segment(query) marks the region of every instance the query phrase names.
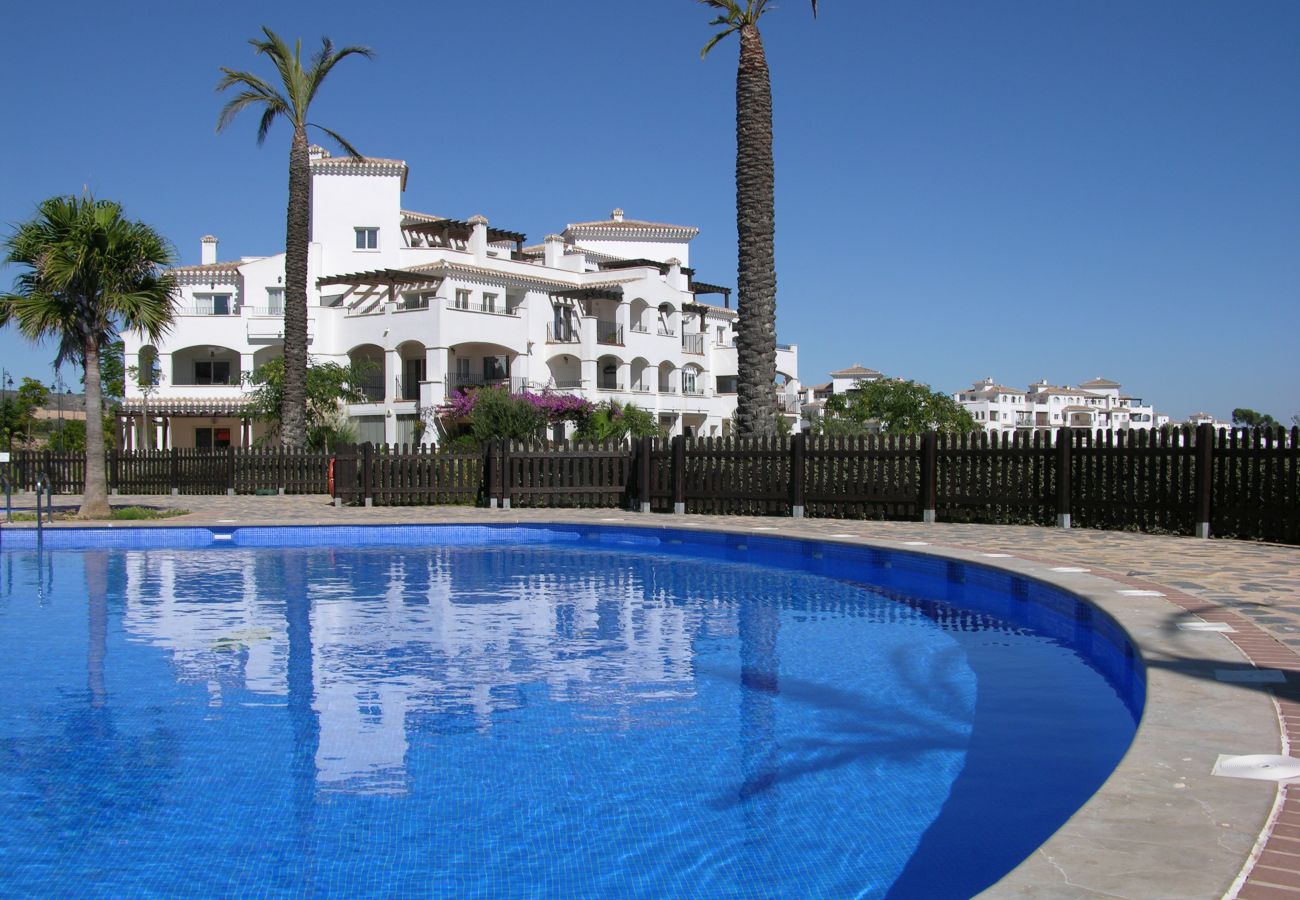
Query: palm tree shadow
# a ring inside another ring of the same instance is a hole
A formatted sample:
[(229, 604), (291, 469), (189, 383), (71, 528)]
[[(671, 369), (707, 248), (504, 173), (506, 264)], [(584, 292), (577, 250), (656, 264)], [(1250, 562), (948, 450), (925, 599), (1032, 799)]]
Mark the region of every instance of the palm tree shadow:
[[(707, 803), (712, 809), (727, 810), (748, 802), (779, 786), (812, 775), (859, 764), (912, 759), (935, 752), (959, 752), (965, 749), (972, 710), (958, 676), (964, 657), (959, 647), (952, 647), (937, 666), (932, 657), (923, 664), (904, 647), (890, 653), (890, 664), (897, 679), (888, 692), (872, 695), (820, 682), (780, 675), (779, 688), (774, 672), (743, 680), (741, 688), (747, 695), (774, 698), (815, 710), (819, 718), (818, 734), (783, 739), (746, 733), (745, 739), (763, 745), (749, 747), (747, 769), (739, 785), (724, 789)], [(699, 675), (735, 683), (736, 671), (717, 667), (701, 667), (696, 670)]]

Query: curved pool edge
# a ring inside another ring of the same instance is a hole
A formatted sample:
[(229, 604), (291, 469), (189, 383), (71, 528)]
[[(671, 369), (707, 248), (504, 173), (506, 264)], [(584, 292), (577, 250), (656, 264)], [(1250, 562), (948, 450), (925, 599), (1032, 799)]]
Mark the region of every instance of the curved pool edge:
[(607, 525), (802, 538), (935, 556), (1000, 570), (1050, 584), (1080, 596), (1115, 619), (1141, 653), (1147, 669), (1147, 706), (1131, 747), (1105, 784), (1056, 834), (982, 897), (1218, 897), (1232, 892), (1269, 819), (1279, 792), (1273, 783), (1213, 777), (1209, 772), (1219, 754), (1276, 753), (1280, 748), (1277, 708), (1270, 694), (1255, 685), (1227, 685), (1213, 678), (1216, 667), (1241, 667), (1244, 653), (1220, 633), (1179, 631), (1174, 623), (1202, 602), (1160, 583), (1150, 585), (1167, 596), (1125, 596), (1137, 583), (1119, 573), (1053, 571), (1053, 561), (1027, 556), (993, 556), (976, 549), (903, 539), (915, 533), (904, 529), (897, 540), (859, 533), (853, 522), (732, 519), (693, 516), (651, 517), (607, 511), (521, 511), (457, 510), (444, 516), (425, 508), (400, 517), (384, 517), (379, 510), (341, 510), (345, 515), (322, 514), (313, 521), (274, 521), (274, 516), (228, 524), (187, 516), (160, 527), (167, 529), (190, 527), (238, 528), (250, 525), (453, 524)]

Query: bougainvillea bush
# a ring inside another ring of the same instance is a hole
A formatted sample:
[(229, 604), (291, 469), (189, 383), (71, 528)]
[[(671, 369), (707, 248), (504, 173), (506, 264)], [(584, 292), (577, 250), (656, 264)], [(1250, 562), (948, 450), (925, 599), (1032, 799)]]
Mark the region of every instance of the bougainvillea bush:
[(439, 412), (450, 433), (458, 423), (465, 423), (476, 440), (483, 441), (502, 438), (524, 441), (538, 437), (547, 425), (563, 422), (582, 422), (592, 414), (593, 405), (582, 397), (548, 391), (512, 393), (503, 388), (484, 387), (464, 392), (454, 392)]

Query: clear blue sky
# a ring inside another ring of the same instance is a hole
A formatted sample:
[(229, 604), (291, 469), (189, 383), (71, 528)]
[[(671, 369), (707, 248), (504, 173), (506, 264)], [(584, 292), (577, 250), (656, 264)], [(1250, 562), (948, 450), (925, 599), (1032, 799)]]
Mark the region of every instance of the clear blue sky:
[[(801, 378), (809, 384), (854, 361), (951, 392), (986, 374), (1013, 385), (1110, 377), (1174, 416), (1251, 406), (1287, 420), (1300, 409), (1300, 4), (1293, 0), (1056, 0), (824, 0), (816, 23), (802, 0), (785, 0), (763, 23), (775, 94), (780, 340), (801, 345)], [(268, 71), (245, 43), (263, 23), (314, 46), (322, 35), (375, 48), (375, 61), (348, 60), (335, 70), (313, 113), (369, 155), (405, 158), (411, 168), (405, 206), (460, 218), (479, 213), (532, 239), (622, 206), (630, 216), (698, 225), (692, 259), (702, 280), (734, 284), (734, 40), (700, 62), (709, 13), (693, 0), (386, 4), (101, 2), (21, 3), (6, 11), (8, 83), (0, 206), (6, 226), (25, 219), (45, 196), (91, 189), (167, 234), (185, 262), (196, 262), (201, 234), (218, 234), (223, 258), (277, 252), (283, 245), (288, 130), (279, 125), (259, 150), (252, 116), (216, 136), (218, 65)], [(10, 330), (0, 333), (0, 358), (8, 369), (49, 379), (53, 347), (32, 348)]]

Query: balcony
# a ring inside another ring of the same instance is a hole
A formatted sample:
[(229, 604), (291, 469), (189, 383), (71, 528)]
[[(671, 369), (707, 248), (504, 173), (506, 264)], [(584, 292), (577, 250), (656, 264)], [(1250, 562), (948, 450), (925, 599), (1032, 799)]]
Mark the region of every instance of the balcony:
[(490, 378), (468, 375), (455, 374), (448, 377), (453, 390), (473, 389), (483, 387), (504, 388), (513, 393), (520, 393), (529, 386), (527, 379), (514, 377)]
[(602, 380), (598, 381), (597, 388), (600, 391), (623, 391), (624, 389), (622, 383)]
[(578, 331), (572, 324), (564, 324), (558, 325), (552, 324), (547, 326), (547, 342), (552, 343), (567, 344), (578, 343), (580, 339)]
[(688, 354), (699, 355), (704, 355), (705, 334), (701, 333), (694, 334), (682, 334), (681, 340), (683, 351)]
[(221, 306), (203, 305), (195, 306), (174, 306), (174, 313), (179, 316), (211, 316), (230, 317), (239, 315), (239, 309), (231, 305)]
[(629, 330), (634, 333), (643, 334), (649, 334), (649, 327), (642, 323), (633, 323)]
[(460, 301), (454, 299), (448, 302), (448, 309), (460, 311), (468, 311), (503, 316), (519, 317), (518, 308), (509, 308), (502, 303), (496, 302), (491, 303)]
[(615, 322), (611, 322), (598, 320), (596, 324), (597, 326), (596, 337), (598, 344), (622, 346), (624, 344), (623, 333), (623, 328)]
[(663, 336), (672, 337), (676, 335), (676, 332), (673, 328), (660, 325), (657, 331), (658, 335)]
[(385, 386), (383, 374), (375, 374), (363, 377), (354, 385), (364, 398), (361, 402), (382, 403), (385, 399)]

